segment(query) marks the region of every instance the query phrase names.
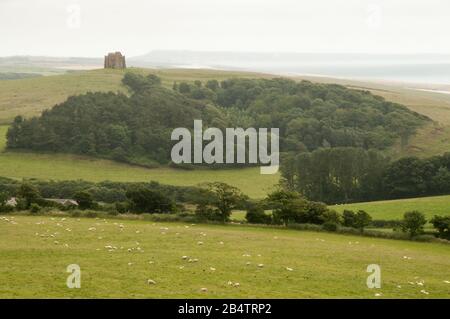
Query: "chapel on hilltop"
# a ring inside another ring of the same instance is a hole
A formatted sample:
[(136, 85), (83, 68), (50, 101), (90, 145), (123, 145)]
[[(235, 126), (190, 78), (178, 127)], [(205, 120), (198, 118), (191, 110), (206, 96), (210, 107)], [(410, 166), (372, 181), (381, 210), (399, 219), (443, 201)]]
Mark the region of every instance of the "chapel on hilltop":
[(109, 53), (105, 58), (104, 63), (104, 68), (121, 69), (125, 69), (126, 65), (125, 56), (122, 55), (121, 52), (117, 52), (113, 53)]

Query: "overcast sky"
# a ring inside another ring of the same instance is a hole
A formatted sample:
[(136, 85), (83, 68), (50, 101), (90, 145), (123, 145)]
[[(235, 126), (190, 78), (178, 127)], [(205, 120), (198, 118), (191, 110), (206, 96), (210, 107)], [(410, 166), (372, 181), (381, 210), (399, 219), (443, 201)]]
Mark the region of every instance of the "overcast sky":
[(408, 53), (450, 53), (450, 1), (444, 0), (142, 0), (0, 0), (0, 56), (24, 55), (79, 56), (103, 56), (106, 52), (120, 50), (130, 57), (160, 49), (223, 51), (304, 52), (331, 52)]

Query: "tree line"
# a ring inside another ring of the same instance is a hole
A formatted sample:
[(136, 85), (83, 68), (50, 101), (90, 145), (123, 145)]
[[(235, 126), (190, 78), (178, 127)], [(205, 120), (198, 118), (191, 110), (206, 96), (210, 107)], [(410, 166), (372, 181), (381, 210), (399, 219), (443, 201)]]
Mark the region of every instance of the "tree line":
[(310, 152), (305, 152), (298, 154), (287, 154), (282, 160), (281, 169), (284, 187), (297, 191), (312, 200), (322, 201), (330, 204), (389, 199), (410, 198), (424, 196), (450, 194), (450, 153), (423, 159), (415, 157), (406, 157), (393, 161), (376, 150), (364, 150), (360, 148), (323, 148)]

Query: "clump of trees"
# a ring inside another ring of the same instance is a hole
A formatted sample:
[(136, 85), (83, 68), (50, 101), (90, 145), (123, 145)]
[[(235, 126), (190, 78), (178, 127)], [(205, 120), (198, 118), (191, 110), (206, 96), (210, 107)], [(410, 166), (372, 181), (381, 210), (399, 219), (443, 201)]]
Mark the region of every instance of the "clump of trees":
[(284, 184), (287, 188), (301, 193), (311, 200), (322, 201), (328, 204), (414, 197), (446, 194), (450, 193), (450, 153), (423, 159), (412, 157), (406, 157), (392, 162), (380, 153), (374, 150), (365, 150), (353, 147), (339, 147), (335, 148), (324, 148), (311, 152), (304, 152), (296, 155), (288, 154), (282, 158), (281, 170)]
[[(365, 227), (369, 226), (372, 219), (369, 214), (363, 211), (359, 211), (355, 213), (351, 211), (345, 211), (342, 215), (333, 210), (329, 209), (324, 203), (311, 201), (308, 200), (296, 192), (282, 189), (277, 189), (271, 193), (263, 200), (257, 203), (250, 203), (247, 209), (246, 218), (247, 222), (252, 223), (283, 225), (288, 226), (292, 224), (308, 224), (319, 225), (324, 229), (330, 231), (336, 231), (340, 226), (349, 227), (357, 229), (362, 233)], [(271, 214), (265, 213), (271, 210)]]
[(170, 213), (175, 212), (175, 203), (169, 197), (164, 195), (161, 191), (149, 189), (144, 187), (137, 187), (129, 189), (126, 193), (129, 202), (129, 207), (130, 211), (137, 213)]
[(438, 237), (445, 239), (450, 240), (450, 216), (434, 216), (430, 221), (438, 232)]
[(237, 188), (221, 182), (213, 182), (201, 185), (201, 190), (202, 190), (196, 200), (197, 207), (196, 214), (200, 219), (224, 222), (229, 221), (232, 211), (240, 207), (244, 206), (248, 198)]
[(362, 232), (363, 232), (364, 228), (370, 225), (372, 221), (372, 217), (366, 212), (362, 210), (358, 210), (355, 214), (353, 211), (348, 210), (344, 210), (343, 213), (343, 225), (347, 227), (350, 227), (358, 229)]

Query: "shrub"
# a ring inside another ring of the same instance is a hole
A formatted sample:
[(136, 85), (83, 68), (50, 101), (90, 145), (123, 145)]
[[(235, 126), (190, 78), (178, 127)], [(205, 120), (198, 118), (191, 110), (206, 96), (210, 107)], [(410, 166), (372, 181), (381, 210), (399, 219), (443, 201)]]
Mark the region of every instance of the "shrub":
[(336, 222), (330, 221), (326, 221), (328, 222), (325, 222), (322, 226), (324, 230), (333, 232), (337, 231), (338, 227), (338, 224)]
[(24, 207), (25, 209), (29, 209), (31, 204), (37, 202), (41, 200), (41, 195), (37, 187), (29, 183), (23, 183), (19, 188), (18, 193), (19, 197), (23, 200)]
[(450, 216), (435, 216), (430, 221), (438, 232), (438, 237), (441, 238), (445, 239), (450, 240)]
[(402, 230), (407, 233), (408, 233), (411, 238), (415, 236), (419, 235), (423, 233), (424, 225), (425, 225), (427, 221), (423, 213), (422, 213), (418, 211), (405, 212), (402, 224)]
[(32, 203), (29, 208), (31, 213), (34, 213), (35, 214), (40, 212), (41, 208), (41, 206), (35, 203)]
[(210, 206), (203, 204), (199, 204), (201, 205), (198, 205), (195, 211), (195, 216), (201, 221), (223, 221), (221, 214), (217, 210)]
[(402, 222), (399, 220), (372, 220), (370, 224), (371, 227), (378, 228), (385, 228), (400, 229), (402, 225)]
[(269, 224), (273, 221), (270, 215), (266, 214), (263, 207), (259, 205), (253, 205), (249, 208), (248, 209), (245, 217), (248, 223), (263, 224)]
[(152, 213), (169, 213), (175, 211), (175, 206), (172, 200), (164, 194), (159, 190), (153, 190), (143, 187), (134, 187), (126, 192), (126, 195), (129, 200), (131, 204), (131, 208), (134, 212), (141, 213), (145, 212)]
[(343, 220), (343, 225), (346, 227), (355, 227), (355, 219), (356, 217), (354, 212), (350, 210), (344, 210), (342, 214)]
[(14, 211), (14, 207), (13, 207), (9, 205), (0, 205), (0, 213), (8, 213)]
[(115, 208), (118, 213), (120, 214), (124, 214), (128, 212), (129, 212), (130, 207), (130, 203), (128, 202), (116, 202), (115, 204)]
[(92, 195), (89, 192), (85, 191), (80, 191), (76, 193), (75, 192), (74, 198), (77, 202), (79, 206), (78, 207), (83, 210), (92, 208), (94, 207), (94, 203)]

